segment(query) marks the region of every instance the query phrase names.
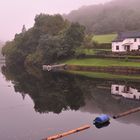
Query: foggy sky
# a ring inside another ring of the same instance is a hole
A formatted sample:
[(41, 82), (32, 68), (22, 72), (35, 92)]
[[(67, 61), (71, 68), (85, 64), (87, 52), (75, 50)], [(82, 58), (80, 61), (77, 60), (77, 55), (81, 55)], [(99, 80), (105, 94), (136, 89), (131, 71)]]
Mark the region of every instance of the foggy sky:
[(9, 40), (10, 40), (14, 37), (15, 33), (19, 33), (21, 31), (23, 24), (25, 24), (27, 29), (28, 28), (34, 25), (34, 19), (35, 15), (42, 13), (51, 14), (61, 13), (60, 14), (68, 13), (72, 10), (77, 9), (82, 6), (84, 5), (88, 5), (102, 3), (109, 1), (111, 0), (0, 0), (0, 40), (4, 41)]

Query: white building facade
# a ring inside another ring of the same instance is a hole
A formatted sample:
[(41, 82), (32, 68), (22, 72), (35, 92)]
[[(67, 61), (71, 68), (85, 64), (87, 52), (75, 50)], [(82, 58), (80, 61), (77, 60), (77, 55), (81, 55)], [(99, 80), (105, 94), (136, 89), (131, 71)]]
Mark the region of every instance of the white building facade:
[(125, 52), (136, 51), (140, 51), (140, 31), (139, 33), (133, 32), (134, 33), (130, 32), (127, 32), (129, 33), (124, 33), (118, 34), (118, 35), (117, 39), (112, 42), (112, 52)]
[(111, 86), (111, 94), (121, 96), (125, 98), (137, 100), (140, 100), (140, 91), (139, 90), (128, 86), (122, 85), (115, 85), (115, 84)]

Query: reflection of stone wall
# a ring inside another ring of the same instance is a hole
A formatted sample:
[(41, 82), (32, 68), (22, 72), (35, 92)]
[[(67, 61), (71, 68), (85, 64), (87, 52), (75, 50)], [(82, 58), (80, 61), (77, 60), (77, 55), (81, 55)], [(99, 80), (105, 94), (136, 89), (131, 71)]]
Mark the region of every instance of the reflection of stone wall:
[(140, 91), (138, 89), (130, 87), (131, 86), (119, 85), (115, 85), (115, 84), (111, 86), (111, 94), (116, 95), (117, 95), (121, 96), (125, 98), (137, 100), (140, 100)]
[(103, 72), (112, 73), (116, 74), (114, 73), (119, 74), (140, 74), (140, 68), (130, 67), (121, 67), (117, 66), (105, 67), (101, 66), (103, 67), (99, 66), (86, 66), (72, 65), (68, 65), (68, 70), (79, 71), (83, 71), (98, 72)]

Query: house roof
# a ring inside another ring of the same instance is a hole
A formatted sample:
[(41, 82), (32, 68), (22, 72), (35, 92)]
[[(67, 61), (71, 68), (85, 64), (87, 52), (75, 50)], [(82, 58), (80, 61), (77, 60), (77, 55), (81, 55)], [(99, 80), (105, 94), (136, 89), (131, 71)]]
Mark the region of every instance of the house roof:
[(137, 31), (133, 31), (129, 32), (123, 32), (119, 33), (116, 39), (112, 41), (115, 42), (122, 42), (124, 39), (129, 38), (140, 38), (140, 31), (138, 32), (139, 31), (135, 32)]

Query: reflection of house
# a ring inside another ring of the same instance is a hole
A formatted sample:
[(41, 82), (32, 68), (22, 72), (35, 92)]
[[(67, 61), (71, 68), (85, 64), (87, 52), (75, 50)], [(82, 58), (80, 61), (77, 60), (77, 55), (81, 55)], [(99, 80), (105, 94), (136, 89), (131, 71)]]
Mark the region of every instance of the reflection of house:
[(128, 86), (122, 85), (112, 85), (111, 88), (111, 94), (116, 95), (123, 96), (125, 98), (134, 99), (137, 100), (135, 99), (140, 100), (140, 91), (139, 90)]
[(139, 50), (140, 52), (140, 32), (124, 32), (126, 33), (122, 33), (118, 34), (118, 36), (112, 43), (112, 52), (124, 52), (128, 51)]

